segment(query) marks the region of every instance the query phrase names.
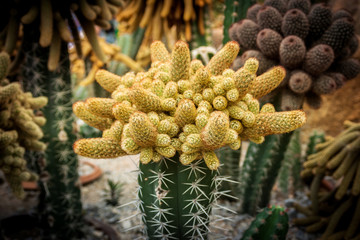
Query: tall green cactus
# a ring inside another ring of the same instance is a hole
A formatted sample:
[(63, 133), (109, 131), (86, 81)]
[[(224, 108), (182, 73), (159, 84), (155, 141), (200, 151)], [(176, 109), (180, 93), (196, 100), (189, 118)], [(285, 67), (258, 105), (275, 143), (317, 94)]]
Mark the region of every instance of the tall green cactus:
[(285, 156), (279, 173), (278, 182), (280, 188), (284, 193), (288, 193), (289, 183), (291, 183), (294, 190), (299, 189), (300, 185), (300, 175), (302, 162), (301, 161), (301, 151), (300, 134), (300, 130), (295, 130), (292, 136), (288, 147), (285, 153)]
[(256, 216), (255, 220), (251, 223), (250, 227), (246, 230), (241, 240), (248, 240), (257, 239), (261, 240), (270, 239), (285, 240), (288, 230), (289, 225), (288, 222), (288, 216), (282, 207), (274, 206), (270, 207), (266, 207)]
[(271, 147), (276, 141), (278, 137), (277, 135), (266, 136), (264, 143), (260, 144), (250, 143), (248, 148), (243, 166), (240, 174), (242, 205), (242, 212), (250, 214), (255, 215), (258, 205), (260, 201), (262, 183), (264, 178), (265, 178), (266, 170), (269, 166), (269, 158)]
[(72, 99), (69, 62), (67, 48), (67, 44), (62, 41), (61, 48), (61, 54), (58, 68), (54, 71), (49, 71), (47, 67), (47, 60), (49, 56), (49, 48), (42, 48), (38, 43), (39, 32), (37, 26), (26, 26), (24, 29), (24, 51), (26, 58), (22, 68), (23, 85), (25, 89), (32, 92), (34, 96), (44, 95), (48, 97), (49, 101), (48, 105), (42, 110), (47, 120), (46, 124), (43, 128), (44, 132), (44, 140), (48, 145), (45, 153), (46, 165), (45, 169), (49, 174), (49, 180), (42, 185), (42, 195), (45, 196), (43, 210), (45, 211), (43, 219), (48, 226), (48, 235), (53, 238), (60, 239), (79, 239), (82, 235), (82, 209), (77, 168), (78, 166), (78, 160), (72, 149), (72, 144), (75, 139), (73, 124), (74, 120), (71, 107)]
[(179, 153), (170, 159), (164, 159), (159, 163), (140, 164), (140, 172), (138, 176), (138, 180), (140, 187), (139, 193), (140, 205), (140, 209), (143, 213), (143, 220), (146, 225), (147, 236), (151, 239), (182, 239), (207, 238), (208, 228), (212, 206), (212, 203), (216, 200), (218, 183), (217, 178), (218, 176), (217, 171), (212, 171), (208, 169), (204, 161), (200, 160), (193, 163), (187, 166), (182, 165), (179, 160)]
[[(229, 29), (232, 24), (246, 17), (246, 10), (256, 1), (250, 0), (244, 0), (240, 1), (230, 0), (225, 0), (225, 8), (224, 31), (223, 44), (231, 40), (229, 36)], [(230, 179), (234, 181), (239, 181), (239, 170), (241, 152), (241, 148), (237, 150), (232, 150), (228, 148), (219, 149), (218, 156), (220, 160), (227, 167), (221, 168), (221, 174), (225, 176), (229, 176)], [(226, 191), (230, 191), (230, 194), (236, 197), (240, 197), (240, 191), (236, 183), (228, 182), (223, 185), (222, 189)]]

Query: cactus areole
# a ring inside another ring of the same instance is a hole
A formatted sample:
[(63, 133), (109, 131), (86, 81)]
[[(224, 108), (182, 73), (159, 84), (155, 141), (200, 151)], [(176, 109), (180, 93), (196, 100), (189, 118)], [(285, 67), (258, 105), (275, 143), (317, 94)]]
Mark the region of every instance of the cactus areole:
[(281, 67), (274, 67), (259, 77), (255, 75), (258, 68), (258, 61), (254, 58), (249, 59), (243, 67), (235, 72), (229, 68), (239, 51), (239, 45), (235, 42), (229, 42), (204, 67), (200, 60), (191, 60), (188, 45), (182, 41), (178, 41), (170, 54), (162, 43), (158, 41), (151, 44), (152, 67), (146, 72), (128, 73), (121, 77), (100, 69), (96, 75), (96, 79), (101, 86), (111, 93), (111, 98), (92, 98), (82, 102), (78, 102), (73, 105), (73, 112), (88, 124), (103, 131), (102, 138), (80, 139), (74, 143), (74, 152), (80, 155), (93, 158), (111, 158), (126, 155), (140, 154), (140, 172), (138, 177), (140, 205), (148, 237), (152, 239), (172, 238), (183, 239), (202, 237), (206, 238), (209, 231), (208, 224), (212, 205), (217, 197), (217, 170), (220, 164), (214, 150), (227, 145), (233, 149), (239, 149), (242, 140), (249, 140), (259, 143), (264, 140), (264, 136), (292, 131), (305, 123), (306, 117), (304, 111), (275, 112), (274, 108), (268, 106), (261, 108), (257, 99), (273, 90), (285, 77), (285, 70)]

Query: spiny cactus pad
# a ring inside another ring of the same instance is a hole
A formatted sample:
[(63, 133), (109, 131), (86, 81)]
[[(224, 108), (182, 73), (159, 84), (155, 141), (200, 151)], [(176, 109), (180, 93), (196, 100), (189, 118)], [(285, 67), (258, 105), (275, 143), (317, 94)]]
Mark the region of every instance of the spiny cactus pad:
[[(228, 42), (210, 61), (208, 65), (204, 67), (198, 64), (197, 60), (190, 61), (190, 53), (186, 42), (178, 41), (175, 45), (173, 52), (169, 54), (161, 42), (154, 42), (151, 47), (153, 63), (148, 71), (132, 75), (130, 82), (128, 74), (120, 78), (102, 70), (96, 75), (96, 79), (107, 90), (112, 93), (112, 99), (91, 98), (84, 102), (76, 102), (73, 107), (75, 114), (91, 125), (104, 131), (103, 137), (95, 139), (80, 139), (74, 145), (74, 149), (77, 154), (97, 158), (115, 157), (125, 154), (140, 154), (140, 159), (143, 164), (149, 163), (152, 159), (156, 163), (159, 154), (164, 157), (171, 158), (178, 152), (181, 164), (187, 165), (196, 160), (203, 158), (209, 169), (216, 170), (219, 165), (219, 161), (213, 151), (226, 145), (234, 149), (239, 149), (242, 140), (248, 139), (261, 142), (266, 135), (283, 133), (291, 131), (305, 124), (305, 114), (301, 111), (260, 113), (259, 103), (256, 99), (270, 92), (281, 82), (285, 75), (285, 70), (281, 67), (275, 67), (257, 77), (255, 73), (259, 67), (257, 59), (251, 58), (245, 62), (244, 67), (235, 72), (228, 69), (238, 53), (239, 47), (236, 42)], [(120, 121), (122, 126), (114, 127), (115, 120)], [(108, 82), (115, 88), (110, 89)]]

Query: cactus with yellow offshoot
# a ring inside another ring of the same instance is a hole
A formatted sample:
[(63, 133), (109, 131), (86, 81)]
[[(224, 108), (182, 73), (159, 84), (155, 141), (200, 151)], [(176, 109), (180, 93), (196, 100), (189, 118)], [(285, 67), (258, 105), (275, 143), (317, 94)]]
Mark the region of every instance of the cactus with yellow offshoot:
[(76, 102), (73, 106), (74, 113), (88, 124), (103, 131), (102, 138), (80, 139), (74, 143), (74, 152), (80, 155), (93, 158), (111, 158), (126, 155), (140, 154), (140, 172), (138, 176), (140, 207), (148, 236), (153, 239), (168, 237), (183, 239), (206, 236), (208, 232), (209, 215), (219, 195), (217, 191), (219, 178), (217, 170), (221, 164), (213, 151), (228, 144), (232, 149), (239, 149), (243, 139), (261, 143), (266, 135), (289, 132), (303, 125), (306, 119), (304, 111), (275, 112), (274, 107), (268, 104), (260, 109), (258, 99), (268, 93), (280, 83), (286, 74), (282, 67), (275, 67), (260, 76), (255, 75), (259, 62), (253, 58), (248, 60), (244, 67), (235, 72), (229, 68), (239, 51), (239, 45), (235, 42), (229, 42), (204, 67), (200, 60), (191, 60), (188, 45), (182, 41), (178, 41), (170, 54), (161, 42), (156, 41), (151, 44), (152, 67), (146, 72), (128, 73), (121, 77), (104, 70), (97, 71), (95, 78), (102, 87), (111, 93), (111, 98), (91, 98), (83, 102)]

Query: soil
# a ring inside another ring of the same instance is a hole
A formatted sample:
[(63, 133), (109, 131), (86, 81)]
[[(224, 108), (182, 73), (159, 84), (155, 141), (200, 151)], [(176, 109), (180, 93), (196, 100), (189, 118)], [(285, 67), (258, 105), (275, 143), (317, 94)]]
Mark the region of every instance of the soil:
[(306, 143), (309, 136), (313, 130), (317, 130), (324, 131), (326, 135), (334, 136), (338, 135), (343, 129), (343, 121), (348, 120), (355, 122), (360, 122), (360, 74), (358, 77), (352, 80), (346, 82), (344, 86), (336, 91), (332, 94), (323, 96), (323, 103), (320, 109), (311, 109), (305, 104), (304, 109), (307, 115), (307, 123), (303, 126), (302, 133), (302, 138)]

